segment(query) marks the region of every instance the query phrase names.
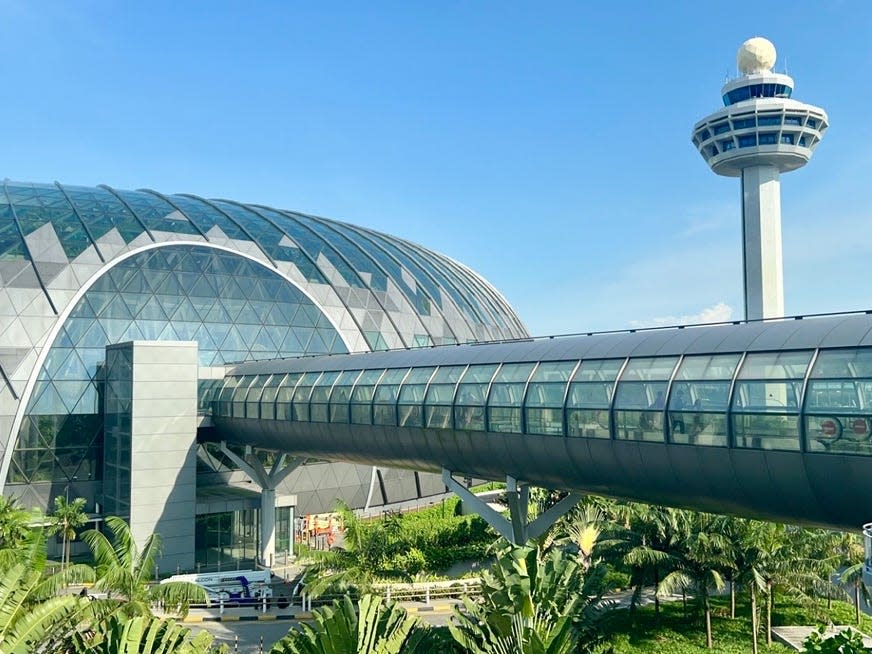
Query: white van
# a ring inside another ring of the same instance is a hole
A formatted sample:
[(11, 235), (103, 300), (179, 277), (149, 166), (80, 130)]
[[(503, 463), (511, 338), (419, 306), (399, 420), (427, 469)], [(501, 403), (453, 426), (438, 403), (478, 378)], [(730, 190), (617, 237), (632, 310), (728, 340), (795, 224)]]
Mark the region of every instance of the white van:
[(269, 603), (273, 595), (271, 580), (271, 572), (267, 570), (237, 570), (231, 571), (196, 574), (184, 574), (174, 575), (159, 582), (164, 583), (183, 581), (196, 584), (204, 588), (207, 592), (211, 602), (257, 603), (265, 597)]

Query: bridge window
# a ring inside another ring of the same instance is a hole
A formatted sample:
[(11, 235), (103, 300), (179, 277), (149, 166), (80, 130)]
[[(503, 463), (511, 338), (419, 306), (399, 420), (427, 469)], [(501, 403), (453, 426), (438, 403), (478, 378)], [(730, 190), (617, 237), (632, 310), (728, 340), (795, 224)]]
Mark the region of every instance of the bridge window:
[(522, 405), (526, 383), (534, 369), (536, 363), (508, 363), (502, 365), (494, 378), (488, 401), (488, 430), (494, 432), (522, 433)]
[(759, 145), (767, 145), (776, 144), (777, 140), (778, 134), (774, 132), (768, 133), (759, 133)]
[(292, 420), (293, 416), (293, 410), (292, 402), (296, 387), (303, 377), (303, 373), (289, 373), (281, 382), (276, 393), (275, 407), (276, 419), (288, 421)]
[(805, 405), (806, 420), (805, 429), (807, 447), (809, 451), (872, 456), (872, 348), (838, 350), (822, 350), (818, 356), (810, 376)]
[(310, 422), (328, 422), (329, 415), (328, 410), (328, 401), (334, 384), (340, 375), (339, 371), (329, 371), (322, 374), (313, 387), (310, 394)]
[(716, 135), (722, 134), (730, 131), (730, 127), (729, 123), (725, 122), (713, 126), (713, 134)]
[(372, 416), (372, 402), (375, 386), (384, 372), (384, 370), (376, 369), (378, 370), (366, 370), (362, 372), (355, 385), (352, 391), (351, 398), (351, 420), (352, 424), (370, 425), (373, 421)]
[(361, 370), (349, 370), (342, 373), (334, 384), (329, 400), (329, 421), (332, 423), (341, 423), (345, 424), (350, 422), (350, 399), (351, 393), (354, 383), (360, 374)]
[(425, 399), (425, 413), (424, 418), (426, 427), (445, 429), (450, 429), (452, 425), (452, 404), (457, 383), (466, 369), (466, 366), (445, 366), (437, 369), (430, 382)]
[(567, 435), (610, 439), (610, 428), (609, 409), (617, 376), (624, 363), (624, 359), (614, 359), (612, 360), (588, 360), (582, 361), (571, 382), (567, 399)]
[(737, 119), (733, 120), (733, 129), (743, 129), (756, 127), (756, 117), (751, 117), (749, 118)]
[(546, 435), (563, 435), (564, 430), (563, 407), (568, 383), (578, 363), (574, 361), (561, 361), (559, 362), (544, 362), (539, 365), (531, 379), (527, 392), (525, 402), (526, 433)]
[(684, 358), (676, 374), (671, 391), (668, 409), (670, 442), (697, 445), (728, 446), (727, 411), (730, 385), (740, 358), (739, 354), (690, 356)]
[(455, 429), (475, 431), (486, 431), (485, 406), (489, 385), (498, 367), (497, 363), (486, 365), (471, 365), (467, 370), (457, 388), (454, 411)]
[(303, 375), (296, 388), (293, 396), (292, 407), (292, 420), (307, 422), (310, 420), (309, 409), (309, 401), (312, 389), (318, 379), (322, 374), (321, 372), (308, 372)]
[(755, 134), (750, 134), (752, 135), (739, 136), (737, 140), (738, 140), (738, 147), (741, 148), (749, 147), (753, 147), (757, 145), (757, 138)]
[(615, 436), (619, 439), (662, 442), (664, 438), (663, 429), (663, 420), (666, 407), (666, 395), (668, 383), (677, 362), (678, 357), (653, 357), (647, 358), (630, 359), (617, 385), (615, 401)]
[(738, 376), (732, 406), (733, 433), (736, 447), (785, 450), (799, 450), (799, 421), (798, 417), (802, 384), (811, 356), (811, 351), (799, 352), (756, 353), (747, 355)]
[(780, 138), (780, 142), (783, 144), (794, 145), (795, 141), (795, 135), (791, 133), (783, 133)]
[(245, 400), (250, 386), (257, 376), (247, 375), (242, 377), (233, 392), (231, 402), (231, 417), (245, 418)]
[(427, 385), (435, 370), (435, 366), (426, 368), (415, 368), (408, 374), (401, 387), (398, 401), (399, 421), (399, 427), (424, 427), (423, 416), (423, 406)]
[(235, 389), (241, 378), (239, 377), (225, 377), (222, 385), (216, 394), (216, 399), (213, 406), (213, 411), (214, 415), (227, 417), (231, 416), (231, 407), (230, 400)]
[(264, 387), (260, 400), (260, 418), (272, 420), (276, 419), (276, 398), (281, 384), (288, 375), (276, 374), (271, 377)]
[(784, 119), (784, 124), (787, 125), (801, 126), (803, 120), (802, 116), (791, 115), (787, 115)]
[(380, 379), (375, 389), (373, 397), (373, 419), (372, 424), (376, 425), (397, 426), (397, 402), (400, 385), (409, 371), (408, 367), (400, 369), (387, 369)]
[(265, 385), (271, 376), (269, 375), (258, 375), (252, 382), (246, 395), (245, 404), (245, 414), (246, 418), (260, 419), (260, 409), (259, 411), (260, 399)]

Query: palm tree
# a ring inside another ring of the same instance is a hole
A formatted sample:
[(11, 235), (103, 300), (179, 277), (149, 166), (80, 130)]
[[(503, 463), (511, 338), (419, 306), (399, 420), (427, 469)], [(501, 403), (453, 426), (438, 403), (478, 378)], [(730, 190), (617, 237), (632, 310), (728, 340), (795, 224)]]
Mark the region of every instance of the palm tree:
[(658, 587), (662, 590), (670, 592), (692, 588), (704, 612), (706, 635), (706, 645), (709, 650), (713, 647), (710, 596), (713, 590), (723, 589), (724, 583), (720, 570), (729, 565), (728, 551), (729, 543), (720, 531), (717, 517), (709, 514), (695, 513), (691, 515), (690, 531), (687, 537), (678, 544), (680, 548), (676, 555), (677, 567), (665, 576)]
[(273, 646), (270, 654), (324, 654), (333, 652), (347, 654), (396, 654), (431, 651), (430, 629), (394, 602), (384, 603), (381, 598), (366, 594), (359, 600), (359, 615), (352, 601), (347, 595), (330, 606), (321, 607), (313, 612), (314, 625), (302, 623)]
[(62, 552), (62, 560), (63, 566), (68, 565), (70, 560), (70, 547), (71, 541), (76, 539), (77, 529), (85, 525), (88, 521), (88, 517), (84, 510), (86, 502), (85, 498), (75, 498), (71, 503), (63, 496), (58, 495), (54, 500), (54, 510), (50, 516), (48, 534), (55, 534), (60, 533), (63, 539)]
[(181, 615), (185, 614), (192, 603), (206, 603), (208, 599), (205, 589), (195, 584), (187, 582), (173, 582), (150, 586), (149, 580), (161, 548), (161, 540), (159, 534), (154, 534), (147, 539), (141, 552), (137, 547), (128, 524), (121, 518), (110, 516), (104, 521), (112, 533), (112, 541), (98, 530), (88, 530), (82, 534), (82, 538), (91, 548), (95, 563), (97, 581), (94, 588), (105, 592), (120, 604), (120, 609), (126, 616), (152, 616), (151, 603), (159, 601), (166, 607), (175, 607)]
[(855, 609), (855, 615), (856, 625), (860, 625), (860, 610), (861, 597), (868, 604), (870, 600), (870, 592), (864, 581), (863, 571), (865, 566), (865, 554), (864, 545), (856, 534), (844, 533), (840, 539), (841, 564), (847, 566), (839, 574), (839, 581), (852, 589), (852, 597)]

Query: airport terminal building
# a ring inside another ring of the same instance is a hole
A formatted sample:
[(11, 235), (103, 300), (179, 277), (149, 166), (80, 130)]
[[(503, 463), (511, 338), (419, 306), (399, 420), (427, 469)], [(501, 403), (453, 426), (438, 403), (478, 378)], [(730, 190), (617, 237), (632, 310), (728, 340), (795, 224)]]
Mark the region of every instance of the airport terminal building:
[[(196, 430), (203, 427), (211, 389), (218, 386), (227, 364), (260, 359), (424, 347), (527, 337), (526, 329), (503, 297), (479, 275), (454, 260), (410, 242), (350, 224), (262, 206), (184, 195), (5, 181), (0, 196), (0, 477), (4, 495), (17, 497), (23, 506), (50, 510), (54, 496), (84, 497), (91, 516), (160, 513), (163, 529), (196, 524), (196, 562), (209, 566), (223, 559), (254, 558), (257, 548), (259, 494), (229, 455), (196, 443)], [(355, 508), (391, 505), (445, 492), (438, 475), (311, 460), (290, 471), (276, 489), (276, 551), (286, 550), (293, 516), (331, 510), (339, 497)], [(183, 478), (157, 464), (169, 454), (161, 448), (136, 464), (145, 443), (180, 443), (176, 455), (191, 474)], [(200, 404), (199, 415), (167, 419), (169, 403), (181, 398)], [(131, 386), (134, 358), (149, 375)], [(150, 389), (151, 403), (138, 402), (135, 388)], [(168, 484), (174, 486), (175, 504), (160, 494)]]

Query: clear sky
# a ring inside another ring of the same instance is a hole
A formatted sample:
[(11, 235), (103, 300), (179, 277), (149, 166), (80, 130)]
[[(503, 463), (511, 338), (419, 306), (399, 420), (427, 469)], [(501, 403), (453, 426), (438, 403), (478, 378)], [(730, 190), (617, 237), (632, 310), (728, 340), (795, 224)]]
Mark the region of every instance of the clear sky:
[(777, 69), (795, 77), (795, 98), (827, 109), (831, 126), (808, 167), (782, 176), (786, 310), (791, 314), (872, 308), (872, 204), (872, 4), (867, 0), (736, 3), (682, 2), (158, 2), (44, 2), (0, 0), (0, 60), (3, 66), (1, 176), (17, 180), (153, 189), (262, 203), (349, 221), (414, 240), (468, 264), (502, 291), (535, 335), (742, 316), (739, 181), (712, 174), (689, 140), (693, 123), (721, 106), (719, 91), (727, 75), (735, 77), (735, 52), (742, 41), (757, 34), (771, 39), (779, 50)]

